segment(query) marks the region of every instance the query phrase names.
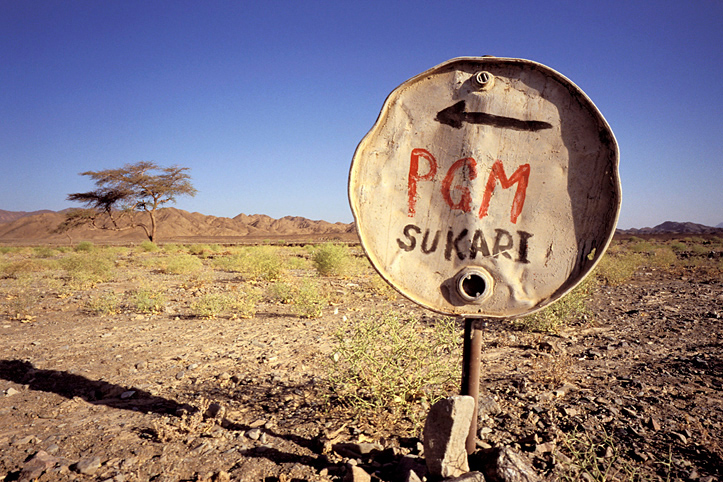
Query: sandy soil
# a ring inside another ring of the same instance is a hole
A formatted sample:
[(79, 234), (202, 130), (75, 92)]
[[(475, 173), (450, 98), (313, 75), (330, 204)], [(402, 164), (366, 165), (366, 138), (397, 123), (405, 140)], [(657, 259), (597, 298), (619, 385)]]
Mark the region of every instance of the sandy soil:
[[(90, 293), (62, 298), (51, 291), (38, 292), (33, 321), (2, 319), (0, 329), (0, 480), (176, 481), (181, 480), (316, 481), (341, 480), (356, 464), (379, 480), (401, 480), (400, 463), (421, 455), (418, 435), (407, 421), (383, 424), (384, 414), (369, 414), (368, 418), (345, 419), (343, 411), (328, 407), (323, 391), (323, 362), (332, 351), (332, 332), (361, 313), (387, 308), (424, 315), (424, 311), (404, 299), (390, 300), (360, 288), (353, 280), (327, 279), (329, 289), (338, 294), (339, 303), (325, 309), (322, 318), (308, 320), (294, 315), (289, 306), (262, 301), (255, 318), (202, 320), (182, 314), (194, 290), (169, 282), (167, 312), (148, 316), (131, 313), (103, 316), (89, 314), (83, 306)], [(723, 281), (719, 276), (642, 270), (626, 285), (596, 289), (591, 316), (555, 335), (516, 331), (503, 322), (488, 323), (484, 332), (479, 453), (507, 446), (522, 454), (543, 478), (577, 480), (669, 480), (718, 481), (723, 476), (723, 320)], [(608, 479), (592, 478), (570, 467), (610, 467)], [(94, 290), (122, 290), (124, 286), (102, 283)]]

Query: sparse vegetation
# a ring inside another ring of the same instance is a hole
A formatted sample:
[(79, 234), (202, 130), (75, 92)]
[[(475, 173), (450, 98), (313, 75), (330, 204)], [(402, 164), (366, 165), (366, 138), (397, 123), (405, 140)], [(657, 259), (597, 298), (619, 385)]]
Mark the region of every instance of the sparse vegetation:
[(404, 414), (414, 405), (423, 401), (430, 404), (449, 393), (449, 383), (458, 383), (461, 352), (460, 345), (460, 328), (451, 317), (437, 317), (432, 324), (424, 324), (415, 318), (391, 311), (382, 313), (375, 313), (352, 320), (348, 329), (342, 329), (335, 334), (336, 343), (331, 357), (329, 377), (333, 393), (341, 400), (356, 410), (375, 410), (386, 408)]
[(654, 462), (661, 468), (660, 472), (666, 474), (666, 479), (655, 477), (644, 471), (640, 465), (628, 459), (618, 446), (613, 437), (604, 430), (592, 434), (588, 431), (576, 429), (562, 437), (562, 450), (566, 454), (565, 459), (559, 464), (555, 480), (574, 482), (581, 481), (592, 482), (628, 481), (633, 482), (656, 482), (660, 480), (670, 480), (670, 460), (650, 461), (649, 466)]
[(324, 243), (314, 249), (312, 256), (312, 261), (315, 268), (321, 276), (341, 276), (349, 274), (352, 264), (351, 258), (348, 252), (348, 248), (344, 245), (331, 243)]
[[(362, 266), (359, 248), (336, 245), (302, 247), (221, 247), (209, 244), (157, 246), (148, 242), (129, 248), (86, 244), (0, 249), (0, 311), (8, 334), (24, 328), (30, 341), (42, 330), (70, 321), (102, 326), (89, 340), (109, 350), (103, 364), (87, 364), (100, 372), (123, 352), (122, 367), (144, 361), (147, 342), (134, 345), (132, 360), (122, 341), (135, 330), (139, 337), (173, 347), (180, 329), (188, 325), (194, 334), (181, 339), (176, 357), (156, 358), (154, 372), (141, 368), (118, 376), (158, 382), (155, 370), (180, 379), (187, 396), (159, 383), (153, 386), (165, 398), (200, 407), (204, 413), (183, 413), (178, 420), (198, 420), (193, 433), (206, 440), (205, 430), (227, 430), (221, 421), (204, 415), (210, 404), (191, 397), (233, 393), (225, 402), (237, 418), (229, 421), (243, 426), (268, 416), (288, 417), (310, 437), (350, 423), (341, 433), (347, 437), (417, 437), (427, 409), (437, 398), (458, 393), (462, 330), (454, 319), (414, 311), (368, 265)], [(718, 239), (640, 239), (615, 241), (596, 271), (570, 294), (541, 312), (514, 323), (521, 331), (509, 332), (505, 322), (485, 333), (484, 353), (489, 354), (483, 383), (500, 405), (502, 413), (479, 422), (496, 436), (491, 445), (518, 443), (527, 454), (529, 434), (543, 436), (538, 446), (552, 447), (551, 452), (533, 451), (542, 467), (547, 462), (551, 481), (634, 481), (685, 480), (697, 469), (701, 478), (715, 474), (717, 414), (701, 416), (702, 408), (656, 386), (658, 372), (707, 383), (696, 385), (712, 398), (720, 392), (714, 379), (719, 351), (714, 329), (689, 340), (694, 326), (714, 327), (722, 313), (716, 290), (723, 273), (722, 243)], [(26, 347), (16, 344), (11, 355), (20, 358), (39, 352), (55, 363), (85, 348), (58, 350), (46, 337)], [(330, 246), (351, 261), (351, 271), (338, 270), (320, 279), (316, 256)], [(682, 335), (634, 331), (668, 318)], [(666, 344), (684, 337), (696, 346), (695, 353), (664, 351)], [(678, 308), (698, 287), (706, 286), (697, 309)], [(635, 286), (667, 278), (666, 291), (643, 289), (640, 301)], [(154, 436), (172, 443), (185, 438), (162, 431), (174, 428), (161, 422)], [(197, 335), (210, 341), (193, 361)], [(195, 368), (192, 377), (187, 367), (206, 359), (222, 363)], [(613, 311), (602, 312), (600, 298), (616, 303)], [(558, 388), (572, 384), (581, 390), (558, 395)], [(614, 374), (610, 383), (600, 376), (610, 363)], [(609, 434), (594, 423), (612, 418)], [(223, 372), (249, 355), (242, 370)], [(659, 417), (663, 428), (652, 431), (650, 417)], [(540, 423), (561, 428), (554, 433), (539, 429)], [(633, 437), (619, 428), (629, 426), (642, 435)], [(371, 312), (369, 303), (385, 307)], [(656, 444), (645, 441), (653, 432)], [(624, 365), (629, 356), (641, 357)], [(249, 406), (249, 414), (235, 410)], [(683, 386), (670, 385), (681, 394)]]
[(77, 252), (88, 252), (92, 251), (95, 246), (92, 242), (88, 241), (82, 241), (76, 245), (75, 250)]
[(103, 293), (92, 297), (86, 304), (86, 308), (89, 313), (100, 315), (112, 315), (120, 313), (121, 309), (121, 302), (117, 294), (113, 292), (109, 292), (107, 293)]
[(519, 328), (530, 331), (556, 333), (563, 327), (567, 325), (573, 320), (583, 318), (589, 316), (590, 312), (587, 306), (587, 302), (595, 287), (596, 280), (593, 276), (589, 276), (564, 297), (542, 310), (514, 321), (514, 324)]
[(317, 318), (321, 316), (324, 308), (328, 303), (326, 296), (321, 291), (318, 283), (312, 280), (304, 280), (299, 285), (294, 288), (293, 304), (295, 313), (302, 318)]
[(148, 240), (144, 240), (140, 245), (140, 249), (143, 251), (148, 252), (155, 252), (159, 250), (159, 247), (153, 242)]
[(162, 261), (161, 269), (164, 273), (176, 275), (186, 275), (199, 272), (203, 267), (203, 262), (196, 256), (189, 254), (176, 254)]
[(144, 286), (133, 291), (131, 296), (132, 302), (132, 308), (139, 313), (159, 313), (164, 311), (167, 302), (165, 292)]
[(216, 258), (213, 262), (214, 266), (220, 269), (232, 272), (239, 272), (249, 279), (252, 280), (275, 281), (281, 279), (284, 271), (284, 257), (281, 253), (279, 248), (270, 246), (259, 246), (255, 247), (243, 248), (240, 252)]
[(289, 304), (293, 302), (294, 296), (294, 292), (293, 287), (289, 284), (285, 282), (277, 281), (269, 286), (269, 295), (270, 299), (276, 302), (284, 304)]

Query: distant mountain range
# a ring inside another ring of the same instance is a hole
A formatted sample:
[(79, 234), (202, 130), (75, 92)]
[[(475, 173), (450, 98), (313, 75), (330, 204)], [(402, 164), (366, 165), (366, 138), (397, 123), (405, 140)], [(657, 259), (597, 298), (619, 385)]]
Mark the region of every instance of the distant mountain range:
[(10, 211), (0, 210), (0, 223), (12, 222), (23, 217), (33, 216), (34, 215), (47, 213), (51, 213), (54, 211), (47, 210), (43, 210), (30, 212), (20, 211)]
[[(291, 216), (275, 219), (265, 215), (252, 215), (240, 214), (233, 218), (209, 216), (173, 208), (162, 208), (157, 213), (158, 226), (157, 237), (158, 241), (186, 240), (190, 238), (289, 237), (304, 235), (344, 235), (355, 238), (356, 234), (354, 224), (336, 223)], [(141, 227), (122, 231), (94, 230), (87, 227), (78, 228), (63, 234), (53, 232), (66, 217), (66, 211), (56, 212), (46, 210), (33, 212), (16, 212), (0, 210), (0, 242), (7, 242), (49, 241), (62, 242), (85, 240), (123, 242), (133, 242), (147, 239)], [(136, 213), (137, 221), (147, 222), (147, 215), (143, 213)]]
[[(265, 215), (256, 214), (252, 215), (240, 214), (233, 218), (221, 217), (192, 213), (174, 208), (165, 208), (158, 211), (158, 227), (157, 238), (161, 241), (181, 240), (186, 241), (203, 238), (236, 238), (245, 237), (262, 238), (266, 237), (275, 238), (302, 236), (342, 236), (346, 239), (356, 239), (355, 224), (336, 223), (291, 216), (275, 219)], [(92, 230), (86, 227), (76, 229), (62, 235), (53, 232), (65, 218), (67, 210), (56, 212), (48, 210), (29, 212), (0, 210), (0, 242), (31, 242), (35, 241), (62, 242), (85, 240), (124, 242), (134, 242), (146, 239), (143, 230), (139, 228), (122, 231)], [(651, 234), (723, 234), (723, 223), (714, 227), (688, 222), (675, 222), (667, 221), (652, 228), (648, 227), (638, 229), (616, 230), (617, 234), (630, 235)], [(147, 220), (145, 213), (137, 213), (139, 222)]]
[(617, 230), (617, 233), (633, 235), (640, 234), (664, 234), (668, 233), (685, 234), (708, 234), (719, 233), (723, 234), (723, 222), (714, 227), (690, 222), (677, 222), (667, 221), (654, 227), (635, 228), (624, 230)]

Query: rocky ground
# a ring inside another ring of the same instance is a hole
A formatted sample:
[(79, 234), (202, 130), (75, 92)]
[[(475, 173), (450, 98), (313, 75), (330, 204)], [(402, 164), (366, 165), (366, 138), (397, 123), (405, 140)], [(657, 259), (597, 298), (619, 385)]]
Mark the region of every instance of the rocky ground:
[[(183, 316), (173, 308), (193, 293), (179, 287), (171, 290), (168, 312), (152, 315), (127, 313), (105, 316), (87, 314), (80, 299), (39, 292), (35, 316), (29, 320), (2, 319), (0, 329), (0, 480), (185, 481), (220, 480), (277, 481), (334, 481), (344, 479), (356, 465), (379, 481), (405, 480), (411, 467), (423, 472), (423, 456), (418, 423), (408, 420), (386, 420), (384, 412), (352, 417), (330, 403), (324, 392), (324, 362), (332, 352), (334, 330), (367, 311), (387, 309), (426, 314), (411, 303), (359, 292), (353, 280), (333, 279), (327, 283), (342, 296), (317, 319), (301, 319), (285, 306), (263, 301), (254, 318), (205, 320)], [(614, 287), (600, 286), (593, 294), (591, 315), (554, 335), (520, 331), (503, 322), (485, 323), (477, 454), (471, 458), (472, 469), (481, 469), (485, 455), (504, 446), (522, 455), (543, 480), (674, 480), (710, 482), (723, 480), (723, 339), (723, 282), (719, 274), (640, 269), (630, 283)]]

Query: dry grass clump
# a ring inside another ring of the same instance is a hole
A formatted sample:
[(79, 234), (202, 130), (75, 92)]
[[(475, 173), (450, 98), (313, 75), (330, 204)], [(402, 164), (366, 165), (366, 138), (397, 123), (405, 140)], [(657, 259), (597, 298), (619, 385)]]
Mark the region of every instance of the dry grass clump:
[(96, 285), (98, 283), (112, 279), (114, 272), (114, 258), (107, 253), (94, 249), (89, 251), (83, 249), (78, 252), (70, 254), (60, 259), (58, 263), (61, 269), (65, 271), (66, 279), (66, 283), (69, 289), (86, 289)]
[(595, 275), (605, 284), (609, 286), (618, 286), (630, 280), (636, 271), (636, 270), (645, 265), (646, 261), (646, 257), (639, 253), (623, 252), (617, 254), (609, 253), (604, 256), (596, 268)]
[(92, 297), (86, 302), (85, 308), (89, 313), (97, 315), (112, 315), (120, 313), (122, 308), (122, 304), (118, 295), (112, 291), (107, 293), (103, 293)]
[(138, 313), (149, 314), (156, 314), (165, 311), (167, 301), (165, 292), (161, 290), (155, 289), (146, 286), (142, 286), (132, 292), (130, 298), (130, 307)]
[(459, 378), (458, 369), (461, 365), (461, 353), (459, 328), (452, 317), (436, 317), (431, 324), (423, 323), (413, 317), (391, 311), (369, 315), (351, 321), (347, 327), (336, 332), (334, 350), (329, 363), (328, 382), (335, 397), (350, 408), (359, 412), (383, 408), (405, 414), (415, 405), (431, 403), (448, 394), (451, 383), (457, 384)]
[(167, 274), (180, 275), (184, 275), (196, 273), (203, 269), (203, 262), (196, 256), (189, 254), (176, 254), (178, 255), (173, 255), (165, 259), (161, 262), (161, 271)]
[(294, 311), (300, 318), (317, 318), (322, 316), (324, 307), (328, 306), (328, 299), (318, 283), (312, 280), (305, 280), (298, 285), (293, 287), (293, 299)]
[(217, 257), (212, 261), (215, 268), (231, 272), (239, 272), (247, 278), (253, 280), (275, 281), (281, 279), (285, 271), (284, 264), (284, 260), (285, 256), (279, 248), (268, 246), (258, 246), (245, 248), (236, 253), (226, 255)]
[(294, 297), (294, 290), (292, 286), (288, 283), (280, 281), (277, 281), (268, 286), (268, 295), (271, 301), (278, 303), (285, 304), (289, 304), (293, 303)]
[(252, 288), (244, 290), (238, 290), (234, 292), (212, 293), (208, 293), (201, 296), (191, 305), (191, 311), (194, 316), (204, 319), (214, 319), (226, 313), (233, 319), (238, 318), (252, 318), (256, 313), (257, 305), (261, 298), (260, 291)]
[(342, 276), (351, 274), (353, 263), (347, 247), (344, 245), (332, 243), (325, 243), (316, 247), (312, 252), (312, 262), (319, 275), (324, 276)]
[(56, 265), (53, 261), (41, 259), (24, 259), (0, 264), (0, 272), (4, 276), (17, 279), (30, 274), (48, 271), (54, 269)]
[[(639, 466), (626, 457), (625, 450), (617, 444), (612, 435), (607, 433), (604, 429), (592, 433), (584, 430), (575, 429), (570, 433), (562, 434), (560, 450), (556, 454), (558, 460), (555, 471), (555, 480), (574, 482), (580, 481), (591, 482), (625, 481), (636, 482), (656, 482), (663, 479), (656, 476), (651, 476)], [(653, 462), (661, 467), (663, 473), (667, 472), (667, 480), (670, 480), (672, 460), (658, 460)]]
[(596, 279), (592, 276), (588, 276), (576, 287), (569, 293), (557, 301), (540, 311), (513, 321), (513, 325), (520, 329), (536, 332), (548, 332), (555, 333), (572, 321), (587, 317), (591, 313), (587, 306), (588, 301), (597, 284)]
[(144, 240), (139, 246), (142, 252), (155, 252), (159, 251), (160, 248), (153, 242), (148, 240)]

